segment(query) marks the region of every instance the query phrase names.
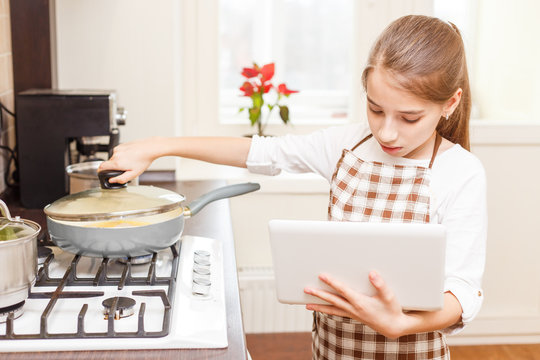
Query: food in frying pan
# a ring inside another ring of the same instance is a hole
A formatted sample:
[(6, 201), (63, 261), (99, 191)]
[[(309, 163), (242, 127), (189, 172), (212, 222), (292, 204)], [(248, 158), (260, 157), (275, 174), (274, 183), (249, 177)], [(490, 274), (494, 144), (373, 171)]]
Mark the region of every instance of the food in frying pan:
[(107, 221), (89, 224), (85, 226), (87, 227), (100, 228), (112, 228), (131, 227), (142, 226), (151, 224), (148, 222), (139, 221), (127, 220), (110, 220), (112, 221)]

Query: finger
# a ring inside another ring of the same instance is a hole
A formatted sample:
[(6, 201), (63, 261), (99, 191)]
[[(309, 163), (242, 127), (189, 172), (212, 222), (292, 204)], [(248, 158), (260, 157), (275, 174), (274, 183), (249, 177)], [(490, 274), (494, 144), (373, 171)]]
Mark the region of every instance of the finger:
[(339, 295), (321, 289), (305, 288), (304, 291), (305, 293), (319, 298), (334, 306), (342, 309), (349, 312), (354, 310), (353, 307), (346, 299)]
[(126, 171), (121, 175), (117, 176), (110, 179), (109, 180), (110, 183), (115, 183), (124, 184), (131, 180), (137, 176), (137, 172), (132, 170), (128, 170), (130, 171)]
[(307, 304), (305, 309), (309, 310), (316, 311), (331, 315), (335, 315), (345, 317), (352, 317), (352, 314), (346, 311), (331, 305), (311, 304)]
[(98, 172), (104, 171), (107, 170), (114, 170), (127, 172), (128, 171), (136, 171), (132, 169), (134, 164), (130, 163), (129, 157), (128, 159), (124, 158), (120, 158), (116, 156), (113, 155), (110, 159), (107, 160), (102, 162), (98, 168)]
[(392, 301), (394, 298), (394, 294), (380, 275), (375, 271), (370, 271), (369, 276), (370, 281), (375, 288), (382, 299), (388, 302)]
[(325, 290), (314, 288), (305, 288), (304, 291), (306, 294), (318, 297), (319, 298), (333, 304), (337, 304), (341, 302), (344, 302), (344, 298), (339, 295)]
[(333, 278), (327, 274), (319, 274), (319, 278), (328, 285), (336, 290), (340, 295), (346, 299), (351, 303), (357, 303), (361, 302), (364, 296), (363, 294), (359, 293), (348, 286), (344, 283), (338, 280)]
[(116, 170), (117, 166), (114, 158), (112, 158), (108, 160), (101, 163), (98, 168), (98, 172), (106, 170)]

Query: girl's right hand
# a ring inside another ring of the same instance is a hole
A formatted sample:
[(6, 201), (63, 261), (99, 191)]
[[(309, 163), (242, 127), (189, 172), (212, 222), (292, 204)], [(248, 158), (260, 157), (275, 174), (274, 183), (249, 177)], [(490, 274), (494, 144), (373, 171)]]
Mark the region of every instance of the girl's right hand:
[(108, 160), (104, 162), (99, 166), (98, 171), (107, 170), (116, 170), (125, 171), (122, 175), (110, 179), (110, 183), (125, 183), (135, 178), (144, 172), (150, 165), (153, 161), (159, 157), (159, 153), (157, 150), (159, 147), (160, 142), (159, 138), (153, 137), (154, 138), (149, 138), (121, 144), (114, 148), (112, 157)]

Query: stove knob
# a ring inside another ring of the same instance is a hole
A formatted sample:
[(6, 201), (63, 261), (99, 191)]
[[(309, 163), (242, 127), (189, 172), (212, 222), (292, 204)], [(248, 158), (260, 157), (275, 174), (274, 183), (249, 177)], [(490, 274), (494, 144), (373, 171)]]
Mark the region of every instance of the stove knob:
[(193, 295), (204, 296), (210, 295), (209, 294), (211, 285), (211, 281), (207, 279), (204, 279), (194, 278), (192, 286), (192, 291)]
[(211, 273), (210, 268), (205, 266), (197, 265), (199, 264), (194, 264), (193, 271), (195, 274), (208, 276), (209, 277)]
[(200, 266), (210, 267), (211, 264), (209, 260), (205, 258), (199, 258), (195, 257), (194, 260), (194, 264), (196, 264)]
[(210, 252), (203, 250), (198, 250), (194, 252), (193, 267), (193, 272), (192, 291), (193, 295), (202, 296), (207, 296), (209, 293), (211, 285), (211, 271)]
[(197, 250), (194, 252), (195, 256), (195, 257), (199, 257), (208, 259), (209, 261), (210, 256), (210, 252), (205, 250)]
[(194, 252), (194, 261), (195, 263), (204, 264), (208, 264), (209, 267), (210, 261), (210, 252), (203, 250), (198, 250)]

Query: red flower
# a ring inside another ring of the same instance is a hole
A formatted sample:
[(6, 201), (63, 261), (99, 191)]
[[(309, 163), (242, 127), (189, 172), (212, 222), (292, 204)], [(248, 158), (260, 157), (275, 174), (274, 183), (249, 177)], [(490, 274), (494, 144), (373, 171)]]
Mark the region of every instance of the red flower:
[(262, 77), (261, 81), (264, 83), (271, 80), (272, 79), (274, 75), (275, 67), (274, 63), (270, 63), (265, 65), (259, 70), (262, 76)]
[(287, 85), (283, 83), (279, 85), (277, 90), (279, 94), (286, 95), (284, 96), (289, 96), (289, 95), (294, 93), (298, 93), (300, 91), (292, 90), (289, 89), (285, 86)]
[(246, 81), (246, 83), (245, 81), (240, 89), (240, 90), (244, 92), (244, 95), (242, 96), (251, 96), (254, 92), (254, 88), (252, 84), (250, 82)]
[(268, 82), (263, 85), (263, 89), (264, 93), (268, 93), (271, 89), (274, 86), (269, 82)]
[(247, 78), (252, 78), (258, 76), (259, 72), (259, 70), (257, 66), (253, 68), (243, 68), (242, 75)]
[[(289, 110), (287, 106), (280, 103), (284, 96), (287, 97), (291, 94), (300, 92), (288, 89), (284, 83), (280, 84), (277, 88), (271, 83), (274, 76), (275, 64), (273, 63), (266, 64), (260, 67), (254, 62), (252, 67), (243, 67), (241, 75), (247, 78), (239, 89), (243, 92), (243, 96), (251, 98), (251, 106), (240, 107), (240, 112), (248, 109), (249, 115), (249, 119), (252, 125), (257, 125), (259, 135), (263, 135), (263, 131), (266, 124), (273, 109), (278, 108), (280, 118), (285, 124), (289, 123)], [(272, 98), (272, 102), (268, 102), (265, 94), (269, 93), (273, 88), (278, 95)], [(266, 111), (266, 121), (262, 121), (263, 111)]]

